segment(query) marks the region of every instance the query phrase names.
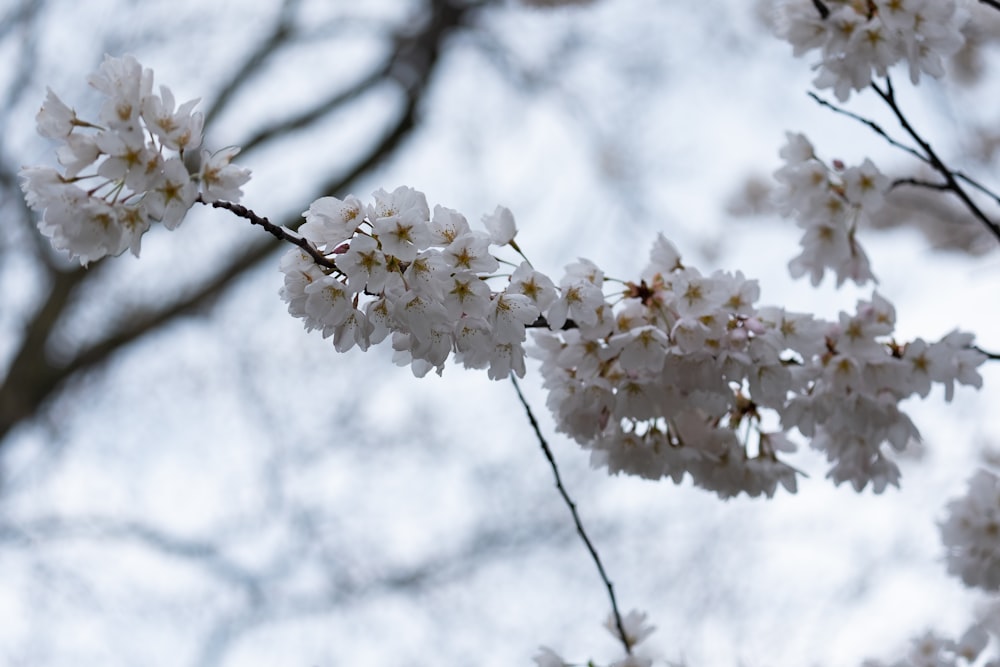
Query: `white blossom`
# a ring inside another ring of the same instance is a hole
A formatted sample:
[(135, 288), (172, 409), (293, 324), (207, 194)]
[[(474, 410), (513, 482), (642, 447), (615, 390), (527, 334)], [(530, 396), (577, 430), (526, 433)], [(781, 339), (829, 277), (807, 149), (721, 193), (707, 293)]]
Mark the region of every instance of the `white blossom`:
[(867, 255), (855, 236), (859, 226), (868, 214), (880, 208), (889, 184), (888, 179), (867, 158), (860, 166), (847, 168), (841, 173), (819, 161), (804, 135), (788, 133), (786, 145), (780, 153), (787, 163), (774, 173), (781, 186), (776, 195), (776, 203), (783, 214), (794, 217), (804, 233), (800, 241), (801, 253), (789, 262), (789, 271), (794, 279), (808, 274), (813, 285), (819, 285), (828, 269), (834, 272), (838, 286), (848, 279), (860, 285), (875, 280)]
[[(778, 33), (793, 46), (793, 54), (798, 57), (818, 49), (816, 87), (831, 88), (840, 101), (846, 100), (852, 92), (862, 90), (870, 84), (874, 76), (884, 77), (898, 63), (905, 62), (912, 82), (917, 84), (922, 73), (937, 77), (944, 75), (943, 59), (956, 53), (964, 43), (961, 29), (966, 15), (956, 10), (956, 0), (876, 0), (872, 2), (848, 2), (844, 0), (829, 0), (820, 6), (809, 0), (786, 0), (779, 4)], [(825, 7), (825, 16), (818, 6)]]
[(942, 540), (947, 550), (946, 559), (949, 572), (960, 577), (966, 585), (992, 591), (1000, 590), (1000, 477), (986, 470), (979, 470), (969, 481), (969, 487), (966, 495), (949, 503), (947, 517), (940, 525)]
[(242, 198), (241, 186), (247, 183), (250, 179), (250, 170), (232, 164), (232, 159), (240, 152), (240, 148), (233, 146), (211, 153), (207, 150), (202, 150), (199, 178), (201, 184), (203, 197), (207, 203), (222, 200), (236, 202)]
[(498, 246), (503, 246), (512, 242), (517, 232), (516, 226), (513, 215), (510, 210), (505, 207), (497, 206), (495, 210), (492, 214), (483, 216), (483, 223), (490, 235), (491, 243)]
[[(129, 249), (138, 256), (143, 235), (155, 221), (170, 229), (177, 228), (199, 196), (200, 184), (204, 201), (239, 200), (240, 186), (249, 180), (249, 171), (230, 164), (238, 149), (232, 148), (213, 154), (202, 152), (200, 173), (191, 175), (184, 159), (202, 143), (203, 115), (194, 110), (197, 100), (176, 106), (171, 90), (161, 85), (159, 95), (152, 94), (153, 73), (129, 55), (118, 59), (107, 55), (98, 70), (89, 77), (90, 84), (104, 97), (97, 123), (81, 118), (50, 89), (36, 120), (40, 135), (61, 142), (55, 151), (63, 171), (32, 167), (21, 169), (22, 185), (28, 205), (42, 213), (39, 228), (56, 246), (84, 264)], [(75, 184), (87, 179), (86, 190)]]

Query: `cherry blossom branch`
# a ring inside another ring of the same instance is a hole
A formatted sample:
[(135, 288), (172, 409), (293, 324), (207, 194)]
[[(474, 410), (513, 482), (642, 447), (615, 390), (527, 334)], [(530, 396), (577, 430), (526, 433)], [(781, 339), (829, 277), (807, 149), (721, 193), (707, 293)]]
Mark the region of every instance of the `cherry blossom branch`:
[[(820, 16), (821, 20), (826, 20), (831, 13), (829, 7), (821, 0), (812, 0), (812, 2)], [(1000, 10), (1000, 0), (979, 0), (980, 3), (985, 5), (994, 9)]]
[(985, 350), (978, 346), (972, 346), (972, 349), (986, 356), (990, 360), (1000, 360), (1000, 353), (992, 352)]
[[(907, 185), (941, 191), (948, 191), (952, 189), (947, 182), (939, 183), (913, 178), (899, 178), (891, 183), (890, 188), (894, 188), (903, 185)], [(1000, 205), (1000, 195), (995, 194), (983, 186), (965, 176), (960, 172), (954, 172), (957, 179), (962, 180), (972, 187), (978, 190), (983, 194), (992, 198)]]
[[(926, 156), (893, 138), (878, 124), (871, 120), (828, 101), (811, 92), (807, 92), (809, 96), (820, 105), (863, 124), (867, 126), (884, 139), (891, 145), (904, 151), (921, 161), (933, 167), (932, 161)], [(1000, 194), (995, 193), (984, 185), (960, 171), (952, 170), (954, 177), (994, 200), (1000, 205)], [(939, 188), (935, 189), (949, 189), (949, 185), (945, 184)], [(907, 184), (916, 185), (919, 183), (913, 182)], [(900, 179), (906, 181), (912, 179)]]
[(905, 185), (941, 191), (944, 191), (949, 189), (948, 183), (937, 183), (914, 178), (900, 178), (893, 181), (890, 186), (890, 189)]
[[(334, 262), (329, 259), (305, 238), (294, 233), (285, 227), (272, 223), (265, 217), (260, 216), (246, 207), (235, 203), (224, 201), (207, 202), (199, 195), (196, 201), (202, 204), (226, 210), (255, 224), (260, 226), (279, 240), (288, 242), (304, 250), (314, 261), (318, 266), (331, 269), (337, 268)], [(539, 315), (534, 322), (527, 324), (525, 328), (540, 328), (547, 329), (551, 328), (547, 320), (543, 315)], [(578, 327), (574, 320), (568, 318), (560, 330), (570, 330)]]
[(268, 232), (280, 240), (289, 242), (299, 247), (311, 256), (316, 264), (323, 267), (332, 269), (337, 268), (335, 264), (324, 256), (319, 250), (303, 237), (293, 234), (290, 230), (270, 222), (266, 217), (261, 217), (245, 206), (225, 201), (219, 201), (207, 202), (199, 195), (197, 202), (217, 208), (228, 210), (234, 214), (262, 227)]
[(961, 181), (992, 199), (1000, 205), (1000, 196), (984, 185), (961, 172), (951, 169), (944, 164), (929, 145), (909, 124), (895, 100), (890, 81), (887, 77), (887, 88), (884, 92), (874, 83), (870, 84), (890, 107), (904, 128), (926, 153), (925, 154), (893, 138), (878, 123), (828, 101), (811, 92), (806, 93), (820, 105), (865, 125), (893, 146), (911, 155), (940, 173), (945, 177), (945, 183), (937, 184), (915, 179), (899, 179), (892, 184), (893, 187), (904, 184), (953, 192), (959, 197), (974, 216), (986, 225), (990, 232), (1000, 241), (1000, 227), (988, 218), (968, 196), (957, 182)]
[(902, 127), (919, 146), (924, 152), (927, 163), (944, 177), (948, 189), (956, 195), (973, 215), (984, 224), (991, 233), (1000, 241), (1000, 226), (988, 217), (971, 198), (964, 188), (960, 184), (954, 171), (947, 167), (930, 145), (912, 126), (899, 106), (896, 100), (890, 77), (886, 76), (886, 86), (884, 90), (873, 81), (871, 87), (888, 106), (893, 112)]
[(807, 92), (808, 96), (822, 106), (856, 121), (867, 126), (891, 145), (904, 151), (923, 162), (930, 163), (927, 157), (921, 154), (913, 148), (902, 143), (892, 137), (879, 125), (873, 121), (828, 101), (822, 98), (812, 91)]
[(558, 491), (569, 509), (574, 521), (577, 530), (598, 570), (601, 578), (607, 589), (616, 626), (621, 640), (628, 655), (632, 655), (632, 649), (618, 607), (612, 583), (606, 573), (598, 553), (586, 533), (574, 503), (562, 483), (561, 477), (553, 454), (546, 440), (541, 432), (540, 427), (515, 377), (511, 374), (511, 380), (520, 401), (526, 412), (529, 421), (545, 456), (549, 463), (553, 473)]

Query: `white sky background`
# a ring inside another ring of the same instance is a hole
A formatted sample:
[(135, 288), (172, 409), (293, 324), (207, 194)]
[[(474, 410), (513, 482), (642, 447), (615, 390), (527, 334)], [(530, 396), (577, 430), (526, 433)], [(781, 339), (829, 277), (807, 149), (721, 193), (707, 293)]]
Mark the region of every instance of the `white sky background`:
[[(526, 665), (538, 644), (548, 644), (576, 662), (609, 658), (616, 647), (600, 625), (608, 610), (604, 590), (573, 529), (511, 387), (456, 368), (417, 381), (384, 350), (343, 354), (284, 314), (277, 263), (245, 280), (205, 318), (187, 319), (138, 343), (52, 407), (51, 418), (8, 440), (0, 519), (27, 532), (0, 542), (0, 663), (14, 665)], [(537, 267), (552, 274), (584, 255), (618, 278), (636, 275), (661, 229), (699, 269), (740, 269), (762, 281), (762, 301), (831, 317), (871, 292), (791, 283), (784, 266), (798, 249), (794, 223), (771, 218), (731, 219), (725, 203), (747, 174), (772, 172), (786, 130), (807, 132), (823, 156), (854, 162), (869, 154), (886, 168), (911, 163), (853, 123), (808, 100), (809, 66), (759, 25), (750, 2), (715, 0), (687, 8), (651, 0), (601, 1), (582, 9), (542, 12), (506, 7), (492, 12), (486, 30), (531, 87), (517, 89), (468, 37), (451, 47), (418, 130), (399, 157), (355, 194), (406, 183), (475, 220), (502, 202), (518, 217), (519, 243)], [(825, 482), (823, 462), (807, 451), (794, 462), (811, 473), (795, 496), (722, 502), (702, 490), (609, 477), (588, 467), (586, 453), (553, 432), (537, 375), (531, 365), (524, 384), (626, 609), (644, 609), (659, 628), (649, 641), (664, 657), (701, 665), (850, 665), (867, 656), (889, 658), (927, 626), (962, 631), (976, 600), (945, 574), (935, 524), (947, 499), (961, 492), (984, 447), (996, 447), (999, 373), (987, 365), (984, 392), (961, 391), (946, 409), (939, 394), (908, 409), (927, 440), (922, 455), (905, 459), (902, 491), (861, 495)], [(134, 54), (182, 99), (207, 97), (274, 13), (235, 2), (183, 12), (176, 3), (107, 3), (107, 10), (56, 1), (38, 33), (41, 60), (18, 127), (4, 128), (6, 150), (26, 165), (50, 161), (47, 145), (29, 133), (47, 84), (82, 112), (86, 77), (109, 47)], [(883, 294), (897, 305), (899, 337), (938, 338), (957, 326), (977, 333), (986, 349), (1000, 349), (994, 285), (1000, 270), (994, 253), (979, 259), (933, 252), (915, 231), (862, 234)], [(317, 131), (254, 155), (244, 204), (274, 218), (306, 208), (318, 174), (349, 158), (363, 134), (396, 99), (387, 91)], [(260, 84), (211, 129), (207, 141), (217, 148), (316, 94), (315, 72), (330, 86), (378, 56), (360, 21), (330, 45), (303, 48), (262, 72)], [(228, 245), (261, 232), (219, 212), (196, 210), (177, 234), (150, 233), (141, 260), (119, 257), (103, 283), (104, 300), (162, 298)], [(993, 109), (984, 98), (934, 83), (911, 92), (902, 75), (898, 86), (911, 119), (964, 168), (963, 152), (954, 146), (968, 109)], [(6, 313), (0, 313), (0, 346), (35, 291), (30, 274), (0, 266)], [(75, 314), (68, 337), (92, 336), (108, 309), (96, 304)], [(420, 581), (395, 582), (393, 573), (428, 561)], [(401, 3), (385, 2), (364, 11), (394, 17)], [(863, 95), (850, 108), (874, 115), (878, 108)], [(241, 572), (260, 573), (264, 589), (248, 588)], [(1000, 175), (976, 166), (981, 181), (999, 183)], [(218, 554), (187, 548), (213, 543)]]

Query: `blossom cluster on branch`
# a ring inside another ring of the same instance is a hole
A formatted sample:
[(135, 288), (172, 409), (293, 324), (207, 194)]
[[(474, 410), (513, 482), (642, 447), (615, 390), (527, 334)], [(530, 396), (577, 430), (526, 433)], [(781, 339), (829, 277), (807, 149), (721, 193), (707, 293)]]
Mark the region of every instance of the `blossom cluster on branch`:
[(376, 191), (373, 202), (365, 206), (356, 197), (319, 199), (310, 206), (299, 232), (330, 260), (323, 266), (301, 249), (288, 250), (280, 265), (285, 277), (281, 295), (289, 304), (289, 313), (304, 320), (305, 328), (320, 330), (341, 352), (357, 346), (363, 350), (390, 337), (398, 364), (410, 364), (417, 377), (433, 369), (440, 371), (451, 354), (467, 368), (486, 369), (492, 379), (506, 379), (512, 372), (522, 378), (525, 372), (524, 331), (557, 297), (551, 281), (522, 261), (506, 283), (494, 289), (489, 283), (500, 266), (490, 247), (512, 244), (516, 231), (513, 215), (502, 206), (482, 221), (488, 231), (472, 229), (462, 213), (436, 205), (432, 217), (424, 194), (405, 186), (390, 192)]
[(175, 109), (174, 96), (168, 87), (161, 86), (159, 95), (152, 92), (153, 72), (129, 56), (118, 58), (107, 56), (98, 71), (89, 78), (90, 83), (104, 98), (96, 123), (79, 117), (75, 110), (65, 104), (51, 89), (36, 119), (39, 134), (62, 143), (57, 152), (62, 171), (49, 167), (30, 167), (22, 170), (22, 186), (29, 206), (43, 214), (38, 227), (56, 249), (65, 251), (85, 264), (108, 255), (117, 255), (129, 249), (138, 257), (142, 235), (157, 221), (172, 230), (179, 225), (200, 194), (205, 201), (238, 200), (242, 193), (240, 187), (250, 179), (249, 171), (230, 164), (238, 148), (196, 152), (202, 143), (203, 114), (194, 111), (197, 100), (187, 101)]
[[(416, 376), (443, 371), (448, 359), (498, 380), (525, 376), (527, 355), (537, 359), (557, 428), (588, 450), (595, 467), (650, 479), (690, 480), (722, 497), (773, 495), (779, 486), (795, 492), (798, 472), (786, 460), (796, 431), (827, 458), (832, 482), (880, 491), (899, 482), (899, 470), (887, 450), (900, 450), (920, 434), (899, 403), (913, 396), (926, 397), (937, 384), (950, 402), (956, 385), (981, 386), (978, 368), (987, 359), (967, 332), (953, 331), (937, 341), (895, 339), (895, 307), (878, 291), (832, 320), (759, 303), (760, 287), (740, 271), (705, 273), (684, 261), (675, 246), (660, 234), (640, 274), (613, 279), (588, 258), (572, 262), (558, 280), (533, 267), (519, 246), (513, 213), (499, 205), (475, 230), (461, 212), (438, 205), (432, 211), (424, 194), (406, 186), (374, 192), (371, 199), (323, 197), (310, 204), (297, 235), (235, 204), (250, 172), (231, 163), (239, 148), (201, 152), (203, 118), (192, 101), (176, 106), (169, 88), (152, 93), (153, 73), (129, 57), (107, 58), (89, 82), (106, 98), (95, 122), (83, 119), (50, 90), (37, 118), (38, 133), (62, 143), (57, 152), (61, 169), (29, 166), (21, 172), (27, 204), (42, 213), (39, 229), (53, 244), (84, 264), (129, 249), (138, 256), (141, 236), (156, 221), (173, 230), (197, 201), (230, 210), (294, 245), (279, 262), (288, 311), (343, 352), (390, 341), (396, 363), (410, 366)], [(842, 101), (904, 61), (915, 84), (922, 74), (941, 76), (943, 59), (961, 47), (963, 14), (953, 0), (801, 0), (782, 4), (782, 33), (799, 55), (819, 49), (817, 86), (831, 88)], [(869, 159), (855, 166), (821, 160), (805, 135), (788, 133), (779, 171), (778, 208), (802, 227), (801, 253), (788, 264), (792, 277), (808, 276), (815, 286), (831, 271), (837, 283), (875, 281), (869, 259), (856, 238), (860, 224), (882, 205), (889, 181)], [(984, 470), (971, 479), (968, 496), (952, 503), (941, 528), (950, 570), (970, 586), (1000, 590), (1000, 480)], [(915, 640), (911, 654), (893, 665), (973, 665), (988, 642), (985, 625), (977, 623), (956, 641), (929, 633)], [(650, 665), (631, 649), (653, 631), (639, 611), (620, 617), (610, 583), (591, 548), (611, 597), (613, 614), (607, 625), (626, 651), (617, 667)], [(541, 667), (568, 665), (548, 648), (534, 658)], [(567, 494), (583, 540), (590, 545)]]
[[(796, 471), (778, 458), (779, 452), (795, 449), (785, 433), (796, 428), (830, 459), (832, 480), (880, 490), (898, 481), (898, 468), (882, 452), (885, 443), (899, 450), (919, 434), (898, 403), (911, 395), (926, 396), (935, 382), (945, 386), (950, 399), (955, 383), (980, 386), (977, 368), (987, 357), (971, 348), (972, 335), (955, 332), (936, 342), (898, 343), (891, 338), (896, 316), (891, 304), (877, 293), (834, 323), (775, 307), (758, 308), (759, 286), (739, 272), (706, 274), (683, 264), (675, 247), (661, 235), (655, 243), (648, 266), (636, 282), (610, 281), (595, 263), (582, 259), (568, 266), (558, 284), (525, 261), (505, 275), (492, 251), (513, 242), (516, 231), (511, 213), (502, 207), (483, 219), (488, 232), (472, 230), (463, 214), (437, 205), (432, 216), (423, 193), (402, 186), (391, 193), (379, 189), (367, 205), (355, 197), (319, 199), (310, 206), (299, 232), (323, 254), (324, 262), (296, 247), (283, 257), (284, 286), (281, 292), (292, 314), (334, 341), (337, 350), (365, 349), (390, 337), (398, 363), (410, 364), (418, 376), (443, 367), (450, 356), (468, 368), (486, 368), (492, 380), (524, 375), (526, 329), (537, 324), (531, 353), (538, 358), (558, 428), (592, 451), (595, 466), (654, 479), (668, 477), (680, 482), (688, 473), (696, 484), (726, 497), (742, 493), (772, 495), (779, 484), (794, 492)], [(847, 197), (867, 198), (864, 184), (880, 182), (875, 168), (866, 165), (845, 174)], [(836, 264), (845, 258), (840, 245), (822, 244), (810, 251), (822, 262)], [(780, 431), (760, 430), (762, 411), (773, 410), (781, 419)]]
[[(877, 492), (898, 481), (897, 466), (883, 454), (884, 443), (901, 450), (918, 431), (899, 407), (900, 400), (913, 395), (926, 396), (933, 383), (942, 383), (949, 394), (955, 382), (977, 386), (982, 382), (976, 370), (986, 357), (970, 347), (971, 335), (955, 332), (930, 345), (921, 339), (902, 345), (891, 338), (896, 317), (892, 305), (877, 293), (834, 322), (773, 306), (757, 307), (758, 285), (738, 272), (705, 274), (683, 264), (675, 248), (661, 236), (640, 279), (592, 309), (575, 329), (538, 333), (538, 355), (557, 426), (593, 452), (592, 460), (613, 473), (624, 472), (654, 479), (669, 477), (679, 482), (687, 472), (696, 484), (726, 497), (740, 493), (773, 495), (777, 484), (795, 490), (795, 472), (778, 455), (794, 448), (786, 434), (796, 428), (833, 463), (829, 475), (837, 484), (847, 481), (859, 490), (871, 483)], [(593, 271), (581, 278), (575, 264), (561, 283), (563, 294), (602, 286), (601, 274)], [(781, 425), (778, 431), (762, 429), (762, 412), (776, 412)]]
[[(532, 267), (514, 240), (517, 231), (512, 212), (500, 206), (475, 230), (460, 212), (437, 205), (431, 213), (424, 193), (403, 187), (375, 192), (371, 202), (326, 196), (309, 205), (298, 244), (282, 257), (283, 296), (291, 313), (345, 351), (391, 340), (397, 363), (410, 365), (417, 376), (443, 368), (449, 358), (498, 380), (525, 374), (527, 329), (536, 328), (531, 354), (538, 358), (557, 427), (592, 452), (592, 462), (610, 472), (681, 481), (685, 476), (722, 496), (774, 494), (778, 485), (794, 492), (797, 472), (778, 455), (795, 449), (787, 434), (796, 429), (830, 460), (832, 481), (880, 490), (898, 483), (899, 469), (883, 452), (886, 445), (899, 450), (919, 434), (898, 403), (941, 383), (949, 400), (955, 383), (980, 386), (977, 368), (987, 358), (973, 348), (970, 334), (954, 332), (935, 343), (894, 341), (895, 308), (879, 293), (832, 322), (773, 306), (758, 306), (759, 286), (740, 272), (704, 274), (683, 262), (676, 248), (661, 235), (654, 245), (647, 268), (632, 280), (608, 280), (597, 264), (585, 259), (570, 264), (558, 282)], [(138, 254), (139, 238), (153, 218), (174, 229), (195, 201), (199, 182), (202, 202), (238, 196), (250, 173), (229, 163), (236, 148), (213, 156), (204, 151), (200, 171), (190, 175), (183, 159), (201, 144), (201, 118), (190, 101), (176, 110), (168, 88), (151, 95), (152, 72), (129, 58), (108, 58), (90, 82), (108, 98), (99, 115), (103, 128), (82, 120), (51, 92), (37, 119), (40, 133), (65, 142), (58, 154), (66, 175), (44, 166), (24, 170), (27, 200), (45, 212), (39, 226), (57, 246), (86, 262), (130, 247)], [(854, 239), (857, 219), (880, 204), (887, 181), (869, 160), (857, 167), (823, 164), (804, 135), (790, 135), (777, 176), (783, 185), (782, 205), (805, 229), (802, 254), (789, 265), (794, 276), (809, 273), (816, 284), (827, 270), (862, 283), (872, 277), (867, 258)], [(766, 412), (775, 413), (781, 426), (762, 427)], [(497, 256), (508, 245), (517, 255), (513, 262)], [(97, 180), (89, 191), (79, 187), (83, 180)], [(82, 173), (97, 161), (96, 173)]]
[(789, 262), (790, 274), (795, 278), (808, 274), (813, 285), (819, 285), (828, 269), (833, 271), (838, 286), (849, 280), (861, 285), (875, 279), (867, 256), (856, 237), (857, 230), (867, 217), (882, 207), (890, 181), (868, 158), (859, 166), (847, 167), (837, 160), (830, 166), (818, 157), (811, 142), (803, 134), (787, 133), (787, 143), (779, 153), (786, 163), (774, 174), (781, 186), (775, 194), (775, 202), (782, 214), (795, 218), (798, 225), (805, 230), (800, 243), (803, 251)]
[(816, 65), (818, 73), (814, 83), (818, 88), (832, 88), (838, 99), (845, 102), (853, 91), (862, 90), (872, 83), (873, 76), (884, 77), (892, 66), (905, 61), (912, 83), (918, 83), (922, 73), (938, 78), (944, 74), (944, 59), (959, 51), (965, 40), (960, 30), (967, 18), (965, 12), (959, 11), (954, 0), (790, 0), (779, 5), (780, 35), (793, 45), (795, 57), (819, 49), (820, 57)]

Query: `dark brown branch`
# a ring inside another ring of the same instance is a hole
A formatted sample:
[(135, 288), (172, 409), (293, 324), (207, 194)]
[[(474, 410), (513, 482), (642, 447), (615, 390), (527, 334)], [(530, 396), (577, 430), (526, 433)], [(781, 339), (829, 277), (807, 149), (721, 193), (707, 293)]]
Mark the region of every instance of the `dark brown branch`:
[[(526, 328), (550, 328), (549, 324), (544, 316), (539, 315), (533, 323), (526, 325)], [(567, 319), (560, 330), (564, 331), (578, 328), (577, 323), (571, 319)]]
[(948, 168), (926, 140), (914, 129), (897, 103), (890, 79), (887, 75), (885, 89), (880, 88), (874, 81), (870, 86), (890, 108), (903, 128), (925, 153), (924, 161), (937, 171), (944, 178), (949, 190), (955, 194), (972, 214), (1000, 241), (1000, 226), (989, 218), (971, 198), (958, 181), (954, 171)]
[(32, 417), (40, 405), (66, 378), (64, 372), (51, 364), (46, 355), (46, 344), (59, 318), (82, 282), (82, 275), (87, 271), (80, 266), (70, 270), (53, 273), (48, 294), (40, 307), (25, 327), (20, 346), (12, 359), (0, 388), (0, 443), (16, 424)]
[[(892, 183), (891, 187), (895, 187), (899, 185), (909, 185), (942, 191), (950, 191), (951, 187), (947, 182), (939, 183), (913, 178), (899, 178)], [(958, 171), (954, 172), (955, 178), (964, 182), (978, 190), (983, 194), (992, 198), (1000, 205), (1000, 195), (995, 194), (988, 189)]]
[(588, 536), (583, 526), (575, 505), (565, 488), (562, 482), (558, 467), (553, 454), (527, 401), (515, 377), (511, 374), (511, 380), (520, 401), (526, 412), (529, 421), (544, 454), (552, 470), (557, 488), (564, 502), (567, 506), (572, 516), (577, 532), (581, 538), (597, 568), (600, 576), (608, 592), (617, 629), (627, 654), (632, 655), (632, 648), (625, 630), (615, 596), (613, 585), (604, 568), (599, 555)]
[(890, 190), (903, 185), (906, 185), (941, 191), (946, 191), (950, 189), (948, 183), (938, 183), (912, 178), (900, 178), (893, 181), (890, 186)]
[(228, 210), (237, 216), (248, 220), (253, 224), (261, 226), (269, 233), (279, 240), (287, 242), (297, 246), (311, 256), (317, 265), (334, 270), (337, 266), (306, 239), (292, 232), (286, 228), (272, 223), (265, 217), (261, 217), (251, 210), (241, 205), (225, 201), (206, 202), (199, 195), (198, 202), (215, 208)]
[(1000, 1), (996, 0), (978, 0), (983, 4), (1000, 11)]
[(990, 197), (1000, 206), (1000, 194), (995, 193), (988, 188), (977, 181), (967, 176), (962, 171), (954, 171), (952, 172), (956, 179), (964, 182), (986, 196)]

